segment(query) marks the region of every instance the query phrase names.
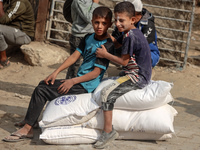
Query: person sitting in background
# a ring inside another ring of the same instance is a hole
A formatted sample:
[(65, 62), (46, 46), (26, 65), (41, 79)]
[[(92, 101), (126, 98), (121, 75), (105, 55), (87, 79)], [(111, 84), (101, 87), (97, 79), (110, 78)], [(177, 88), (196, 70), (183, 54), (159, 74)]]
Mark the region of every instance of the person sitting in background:
[(17, 45), (21, 45), (30, 43), (34, 38), (34, 29), (35, 23), (34, 12), (31, 3), (27, 0), (0, 0), (0, 69), (2, 69), (9, 66), (10, 62), (7, 57), (6, 52), (7, 47), (8, 49), (8, 45), (13, 45), (13, 46)]
[[(151, 55), (152, 67), (155, 67), (159, 61), (160, 55), (160, 53), (157, 46), (157, 35), (155, 26), (154, 22), (154, 18), (153, 14), (148, 11), (147, 9), (143, 8), (143, 4), (142, 4), (141, 0), (123, 0), (126, 1), (132, 2), (135, 8), (135, 16), (136, 20), (135, 24), (136, 28), (137, 28), (142, 31), (142, 32), (147, 40), (148, 41), (151, 52)], [(113, 37), (118, 38), (122, 33), (119, 32), (116, 26), (115, 29), (112, 34)], [(117, 51), (118, 55), (122, 53), (118, 52)]]

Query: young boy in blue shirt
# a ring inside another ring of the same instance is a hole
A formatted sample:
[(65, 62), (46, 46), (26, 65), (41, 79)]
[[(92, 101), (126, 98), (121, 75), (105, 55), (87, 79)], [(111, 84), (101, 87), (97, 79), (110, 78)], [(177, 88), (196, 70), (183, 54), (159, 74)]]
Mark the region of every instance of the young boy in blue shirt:
[[(92, 14), (95, 8), (99, 7), (99, 0), (73, 0), (72, 4), (71, 5), (71, 16), (73, 23), (72, 21), (71, 35), (69, 40), (70, 46), (70, 54), (73, 54), (76, 49), (85, 36), (85, 35), (89, 33), (93, 33), (94, 31), (93, 29), (91, 19), (92, 21)], [(69, 67), (66, 75), (66, 79), (70, 79), (76, 77), (78, 70), (80, 66), (80, 60), (79, 58), (76, 62)]]
[[(97, 57), (104, 58), (119, 64), (123, 66), (124, 72), (124, 76), (120, 77), (104, 88), (102, 89), (101, 93), (102, 107), (104, 114), (104, 128), (102, 134), (99, 139), (94, 145), (94, 148), (103, 149), (106, 145), (106, 144), (112, 141), (118, 137), (118, 133), (114, 129), (112, 126), (112, 111), (114, 107), (114, 104), (117, 98), (126, 93), (132, 90), (140, 89), (144, 87), (149, 83), (151, 76), (151, 55), (149, 46), (147, 41), (141, 31), (134, 26), (135, 22), (135, 10), (133, 4), (129, 2), (121, 2), (116, 5), (114, 9), (115, 19), (115, 24), (120, 32), (124, 33), (117, 40), (122, 46), (122, 50), (121, 57), (118, 57), (111, 54), (107, 53), (106, 49), (102, 44), (102, 48), (98, 48), (96, 53)], [(113, 36), (112, 39), (116, 42), (115, 38)], [(120, 46), (117, 42), (115, 46)]]
[[(98, 86), (109, 64), (109, 60), (101, 58), (97, 58), (95, 53), (97, 48), (101, 47), (103, 45), (109, 50), (114, 49), (114, 45), (107, 32), (108, 28), (112, 26), (112, 12), (109, 8), (105, 7), (98, 7), (93, 11), (92, 23), (95, 33), (90, 34), (86, 35), (74, 53), (64, 61), (64, 63), (43, 81), (41, 81), (34, 91), (31, 98), (25, 119), (17, 125), (22, 126), (22, 128), (13, 133), (9, 136), (4, 138), (3, 140), (9, 142), (14, 142), (22, 140), (26, 138), (33, 138), (33, 127), (37, 122), (37, 120), (41, 112), (47, 101), (50, 101), (60, 96), (65, 95), (73, 94), (90, 93)], [(82, 55), (83, 57), (83, 62), (78, 71), (77, 77), (71, 79), (55, 80), (59, 72), (67, 68), (71, 65), (76, 62), (76, 60)]]

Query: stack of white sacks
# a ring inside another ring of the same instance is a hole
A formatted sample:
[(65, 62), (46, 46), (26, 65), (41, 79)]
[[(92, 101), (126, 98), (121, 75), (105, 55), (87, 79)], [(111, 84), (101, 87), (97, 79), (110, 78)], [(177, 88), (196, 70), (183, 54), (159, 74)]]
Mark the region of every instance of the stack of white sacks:
[[(119, 133), (119, 139), (151, 140), (163, 140), (170, 139), (174, 133), (173, 120), (174, 122), (174, 116), (177, 115), (177, 111), (171, 106), (168, 103), (173, 101), (173, 96), (169, 93), (173, 85), (174, 84), (163, 81), (152, 81), (149, 85), (142, 89), (134, 90), (127, 93), (118, 98), (114, 106), (113, 115), (113, 119), (112, 123), (114, 127)], [(43, 117), (39, 124), (42, 130), (42, 134), (40, 135), (40, 139), (49, 144), (83, 144), (94, 143), (99, 137), (103, 128), (104, 123), (103, 112), (100, 108), (101, 104), (100, 95), (101, 89), (113, 81), (112, 79), (108, 79), (101, 82), (101, 83), (93, 93), (82, 94), (78, 95), (68, 95), (57, 98), (53, 101), (49, 102), (43, 114)]]

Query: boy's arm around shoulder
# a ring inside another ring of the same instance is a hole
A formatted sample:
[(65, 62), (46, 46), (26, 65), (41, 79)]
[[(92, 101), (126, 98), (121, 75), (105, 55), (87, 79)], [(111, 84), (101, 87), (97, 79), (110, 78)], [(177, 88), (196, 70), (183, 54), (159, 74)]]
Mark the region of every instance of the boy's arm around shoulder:
[(128, 64), (130, 57), (130, 55), (129, 54), (121, 55), (121, 57), (116, 56), (109, 53), (106, 49), (104, 45), (102, 45), (102, 48), (97, 48), (96, 55), (97, 57), (101, 58), (105, 58), (111, 61), (120, 65), (125, 66)]
[(114, 44), (115, 48), (118, 48), (122, 46), (117, 40), (116, 38), (109, 34), (109, 35), (112, 40)]

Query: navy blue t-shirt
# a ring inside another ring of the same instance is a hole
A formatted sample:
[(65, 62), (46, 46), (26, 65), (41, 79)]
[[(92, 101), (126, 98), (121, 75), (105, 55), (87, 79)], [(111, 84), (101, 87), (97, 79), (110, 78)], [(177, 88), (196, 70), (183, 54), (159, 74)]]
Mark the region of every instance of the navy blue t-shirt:
[(142, 87), (143, 87), (149, 83), (151, 76), (151, 70), (152, 72), (151, 63), (151, 55), (149, 46), (147, 41), (143, 34), (140, 30), (136, 28), (131, 30), (127, 33), (119, 37), (117, 41), (122, 44), (122, 55), (128, 54), (130, 55), (130, 59), (128, 65), (123, 67), (125, 71), (126, 75), (127, 75), (131, 78), (132, 82), (137, 83)]

